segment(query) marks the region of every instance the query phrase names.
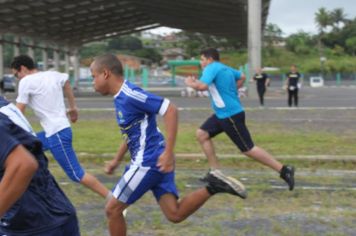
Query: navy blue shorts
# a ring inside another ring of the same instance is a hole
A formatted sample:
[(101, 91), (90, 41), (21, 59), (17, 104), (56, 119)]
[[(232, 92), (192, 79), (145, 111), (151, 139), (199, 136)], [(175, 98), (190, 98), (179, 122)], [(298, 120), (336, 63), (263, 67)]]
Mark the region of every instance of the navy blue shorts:
[(76, 236), (80, 236), (79, 224), (77, 219), (76, 215), (73, 215), (68, 221), (67, 223), (60, 226), (52, 230), (47, 231), (43, 233), (36, 235), (37, 236)]
[(29, 236), (27, 235), (36, 236), (80, 236), (79, 224), (77, 218), (78, 217), (74, 214), (75, 215), (70, 216), (67, 222), (66, 223), (56, 227), (55, 228), (36, 233), (32, 232), (33, 233), (6, 233), (1, 231), (1, 228), (0, 231), (0, 236)]
[(254, 144), (251, 137), (249, 132), (245, 124), (245, 112), (241, 112), (228, 118), (220, 119), (214, 114), (207, 119), (201, 126), (200, 129), (204, 130), (204, 131), (208, 132), (210, 138), (212, 138), (220, 133), (225, 132), (240, 150), (242, 152), (246, 152), (250, 150), (254, 147)]

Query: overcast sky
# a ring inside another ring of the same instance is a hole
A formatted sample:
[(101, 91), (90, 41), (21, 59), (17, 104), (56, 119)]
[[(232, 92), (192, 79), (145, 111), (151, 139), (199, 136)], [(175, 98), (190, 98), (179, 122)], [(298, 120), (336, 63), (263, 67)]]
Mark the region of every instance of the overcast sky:
[[(277, 25), (283, 32), (285, 37), (293, 33), (297, 33), (298, 31), (303, 30), (304, 32), (313, 33), (313, 34), (317, 33), (317, 29), (316, 25), (314, 21), (315, 15), (319, 8), (324, 7), (328, 10), (331, 11), (337, 8), (343, 8), (345, 14), (348, 19), (352, 19), (356, 17), (356, 0), (271, 0), (271, 3), (267, 20), (267, 23), (272, 23)], [(171, 29), (173, 28), (161, 27), (150, 31), (156, 34), (166, 34), (176, 30)]]
[(343, 8), (345, 14), (347, 19), (352, 19), (356, 17), (356, 0), (271, 0), (268, 19), (267, 18), (267, 23), (272, 23), (278, 25), (281, 30), (285, 33), (284, 36), (296, 33), (301, 30), (305, 32), (313, 33), (313, 34), (317, 33), (317, 28), (314, 20), (315, 14), (319, 8), (324, 7), (328, 10), (331, 11), (337, 8)]

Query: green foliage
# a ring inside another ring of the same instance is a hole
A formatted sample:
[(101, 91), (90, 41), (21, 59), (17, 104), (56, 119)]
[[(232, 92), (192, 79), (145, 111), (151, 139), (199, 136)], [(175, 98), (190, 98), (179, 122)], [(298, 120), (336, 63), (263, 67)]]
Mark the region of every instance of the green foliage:
[(181, 45), (184, 48), (186, 53), (189, 58), (192, 57), (199, 57), (200, 50), (207, 47), (222, 48), (235, 50), (239, 49), (240, 45), (240, 42), (236, 40), (232, 39), (218, 37), (211, 35), (204, 34), (198, 33), (193, 33), (186, 31), (182, 31), (177, 34), (182, 40)]
[(352, 52), (353, 55), (355, 55), (356, 49), (356, 36), (354, 37), (348, 38), (346, 41), (346, 45), (348, 48), (350, 52)]
[[(262, 61), (263, 66), (268, 67), (279, 67), (280, 69), (279, 73), (286, 73), (289, 69), (291, 64), (296, 64), (301, 72), (306, 73), (320, 73), (321, 69), (321, 65), (320, 58), (318, 52), (314, 51), (307, 54), (297, 54), (283, 48), (275, 48), (274, 55), (269, 55), (264, 49), (262, 53)], [(337, 72), (346, 73), (354, 73), (356, 69), (356, 58), (342, 54), (340, 57), (334, 50), (329, 49), (325, 51), (327, 60), (324, 64), (324, 69), (326, 73), (333, 73)], [(239, 66), (244, 65), (247, 61), (247, 56), (246, 52), (238, 52), (222, 51), (221, 56), (223, 62), (227, 64), (236, 68), (239, 68)]]
[(286, 40), (286, 48), (292, 52), (296, 53), (297, 54), (307, 54), (311, 53), (312, 50), (311, 49), (315, 43), (311, 35), (305, 32), (302, 31), (295, 34), (290, 35)]
[(331, 24), (332, 20), (331, 15), (330, 17), (330, 12), (323, 7), (318, 9), (318, 12), (315, 13), (315, 22), (317, 25), (320, 32), (321, 33), (323, 33), (326, 27)]
[(108, 42), (108, 50), (128, 50), (133, 51), (138, 50), (143, 48), (142, 41), (138, 38), (130, 35), (128, 36), (123, 36), (116, 38), (110, 39)]
[(237, 68), (240, 66), (241, 66), (245, 65), (248, 59), (247, 58), (247, 52), (240, 52), (222, 51), (221, 56), (221, 60), (224, 64), (225, 63), (230, 66)]
[[(255, 143), (259, 146), (266, 147), (272, 153), (280, 153), (294, 155), (297, 149), (299, 154), (306, 155), (319, 155), (326, 154), (331, 155), (341, 153), (345, 155), (352, 155), (356, 153), (356, 147), (351, 144), (355, 134), (352, 134), (348, 137), (332, 133), (320, 131), (308, 132), (304, 130), (288, 130), (278, 125), (272, 124), (249, 123), (248, 125), (251, 131), (254, 135)], [(87, 120), (76, 123), (73, 127), (73, 131), (74, 135), (73, 144), (77, 152), (83, 152), (96, 154), (111, 153), (116, 153), (117, 149), (122, 141), (122, 137), (118, 128), (115, 119), (110, 119), (100, 120)], [(178, 153), (200, 153), (201, 149), (196, 140), (195, 135), (195, 131), (199, 125), (194, 123), (184, 123), (180, 122), (175, 151)], [(238, 153), (236, 147), (229, 139), (226, 135), (219, 135), (213, 140), (218, 153)], [(163, 126), (160, 130), (165, 130)], [(279, 131), (284, 129), (284, 133)]]
[(96, 42), (94, 43), (88, 44), (81, 47), (80, 52), (81, 58), (92, 58), (99, 55), (104, 53), (107, 52), (107, 43), (105, 42)]
[(162, 59), (162, 57), (160, 53), (159, 53), (157, 49), (151, 48), (143, 48), (138, 50), (137, 50), (133, 53), (135, 56), (149, 59), (153, 62), (159, 63)]

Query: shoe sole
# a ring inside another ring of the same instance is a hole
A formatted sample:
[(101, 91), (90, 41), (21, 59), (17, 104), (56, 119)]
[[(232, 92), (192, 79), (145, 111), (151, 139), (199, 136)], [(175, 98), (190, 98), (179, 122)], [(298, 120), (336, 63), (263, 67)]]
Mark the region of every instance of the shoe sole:
[(289, 189), (291, 192), (294, 188), (295, 182), (294, 177), (295, 171), (295, 167), (292, 167), (292, 169), (290, 173), (291, 173), (292, 178), (290, 178), (294, 180), (291, 182), (293, 182), (291, 186), (288, 184), (289, 185)]
[(226, 183), (235, 191), (236, 195), (243, 199), (246, 199), (247, 197), (247, 192), (245, 187), (241, 182), (236, 179), (232, 177), (223, 175), (223, 174), (216, 171), (212, 171), (214, 172), (210, 172), (211, 174), (222, 181)]

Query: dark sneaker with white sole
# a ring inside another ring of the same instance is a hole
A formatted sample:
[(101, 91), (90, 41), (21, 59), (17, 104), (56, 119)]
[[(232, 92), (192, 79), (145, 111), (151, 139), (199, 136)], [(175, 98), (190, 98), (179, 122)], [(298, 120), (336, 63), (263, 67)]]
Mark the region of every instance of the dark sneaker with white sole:
[(198, 179), (202, 182), (207, 183), (207, 181), (210, 171), (212, 171), (210, 168), (209, 170), (205, 175), (204, 177)]
[(280, 173), (280, 177), (288, 184), (289, 188), (289, 189), (291, 192), (294, 188), (294, 176), (295, 168), (292, 166), (284, 165), (286, 166), (283, 166)]
[(207, 189), (210, 194), (223, 193), (227, 193), (238, 196), (243, 199), (247, 198), (247, 192), (244, 186), (241, 182), (236, 179), (232, 177), (226, 176), (223, 174), (218, 170), (213, 170), (208, 173), (206, 177), (204, 177), (205, 182), (207, 182)]

